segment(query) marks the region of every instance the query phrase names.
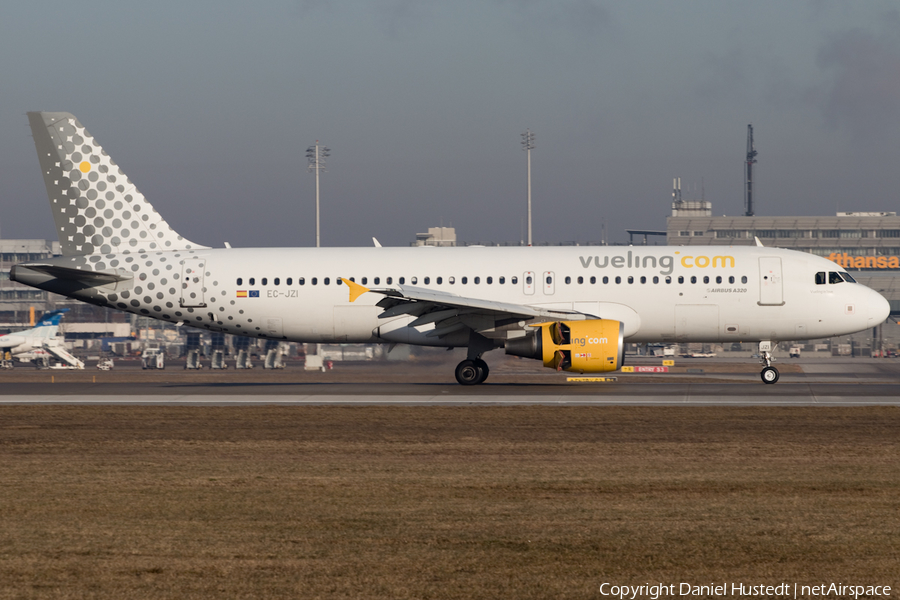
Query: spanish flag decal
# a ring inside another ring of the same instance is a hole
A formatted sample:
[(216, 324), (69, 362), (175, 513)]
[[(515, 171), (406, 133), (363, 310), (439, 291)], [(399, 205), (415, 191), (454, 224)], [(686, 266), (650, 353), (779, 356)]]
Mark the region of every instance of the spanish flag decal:
[(236, 292), (236, 297), (239, 298), (246, 298), (248, 294), (246, 290), (240, 290)]

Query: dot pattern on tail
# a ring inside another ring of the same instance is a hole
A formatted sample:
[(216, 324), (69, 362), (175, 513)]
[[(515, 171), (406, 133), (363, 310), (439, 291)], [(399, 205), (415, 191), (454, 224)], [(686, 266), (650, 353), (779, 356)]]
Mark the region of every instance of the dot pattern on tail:
[(67, 113), (29, 113), (45, 181), (56, 223), (58, 235), (64, 255), (83, 255), (95, 253), (128, 253), (166, 250), (201, 249), (205, 247), (185, 239), (172, 229), (75, 117)]

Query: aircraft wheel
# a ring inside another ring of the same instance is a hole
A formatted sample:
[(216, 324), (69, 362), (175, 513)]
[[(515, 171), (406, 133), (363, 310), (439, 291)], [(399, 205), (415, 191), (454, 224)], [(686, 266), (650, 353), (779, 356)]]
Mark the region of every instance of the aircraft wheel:
[(477, 383), (483, 383), (487, 378), (489, 374), (490, 370), (488, 364), (484, 360), (480, 359), (476, 359), (474, 362), (477, 367), (482, 371), (482, 375)]
[(764, 368), (761, 372), (761, 378), (764, 383), (768, 384), (772, 384), (776, 383), (779, 379), (779, 373), (777, 369), (773, 367), (769, 366)]
[(481, 383), (486, 375), (476, 362), (478, 361), (464, 360), (457, 365), (455, 372), (456, 380), (462, 385), (473, 385)]

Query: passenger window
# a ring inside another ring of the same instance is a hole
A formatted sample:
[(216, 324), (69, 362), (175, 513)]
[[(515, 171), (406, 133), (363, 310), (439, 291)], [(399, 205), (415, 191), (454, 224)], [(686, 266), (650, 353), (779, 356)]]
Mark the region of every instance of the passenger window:
[(468, 277), (465, 276), (461, 277), (461, 283), (463, 284), (467, 284), (468, 279), (466, 278)]
[(362, 285), (366, 285), (367, 283), (367, 277), (362, 277), (361, 281)]
[(743, 284), (745, 284), (749, 281), (748, 280), (747, 276), (742, 276), (741, 280)]
[(430, 277), (426, 276), (425, 278), (424, 276), (424, 284), (426, 285), (430, 284)]
[(301, 286), (305, 285), (305, 278), (301, 278), (303, 277), (299, 278), (298, 279), (298, 284)]
[(339, 278), (335, 278), (335, 281), (336, 285), (342, 285), (343, 283), (341, 279)]
[(646, 284), (646, 276), (641, 276), (640, 279), (640, 283), (642, 284)]
[(262, 278), (261, 283), (261, 285), (266, 286), (268, 282), (267, 278)]
[(330, 278), (326, 277), (323, 281), (324, 285), (329, 285), (330, 283)]
[(401, 285), (405, 284), (405, 279), (404, 277), (400, 277), (398, 280), (398, 283)]
[(716, 282), (717, 284), (721, 284), (722, 282), (723, 281), (721, 276), (717, 276), (716, 278)]
[(249, 281), (249, 285), (255, 285), (255, 278), (250, 278)]
[(551, 283), (552, 285), (552, 276), (547, 276), (546, 279), (546, 284), (550, 285)]
[(518, 280), (517, 276), (512, 276), (510, 282), (511, 280), (511, 284), (517, 284)]
[(829, 272), (829, 283), (832, 284), (842, 283), (844, 281), (840, 274), (836, 272)]
[(317, 277), (316, 279), (315, 277), (311, 279), (311, 285), (317, 285)]
[(480, 277), (476, 276), (473, 281), (474, 281), (474, 284), (479, 284), (480, 282)]
[(275, 278), (273, 281), (274, 285), (280, 285), (280, 278)]
[(290, 286), (291, 285), (292, 285), (293, 280), (289, 276), (286, 281), (286, 285)]
[(691, 276), (691, 282), (692, 284), (696, 284), (697, 282), (697, 277), (695, 276)]
[(596, 284), (596, 278), (595, 276), (591, 276), (590, 279), (590, 283), (592, 284)]
[(704, 284), (708, 284), (710, 281), (709, 276), (704, 276), (703, 278), (703, 282)]
[(620, 276), (616, 276), (615, 279), (615, 283), (617, 284), (621, 284), (621, 278)]
[(413, 285), (417, 284), (417, 280), (418, 281), (416, 276), (412, 276), (410, 280)]
[(436, 283), (439, 285), (442, 284), (442, 277), (437, 277), (436, 279)]
[(665, 282), (666, 284), (670, 284), (672, 283), (672, 279), (671, 276), (666, 276), (665, 278)]
[(659, 278), (658, 276), (654, 276), (653, 278), (653, 282), (654, 284), (658, 284), (659, 282)]
[(526, 284), (531, 285), (532, 283), (532, 275), (531, 277), (530, 275), (526, 277)]
[(608, 284), (609, 282), (609, 278), (608, 276), (604, 276), (602, 280), (603, 284)]
[(455, 278), (454, 276), (450, 276), (448, 279), (448, 283), (450, 284), (454, 284), (455, 282)]
[(505, 278), (504, 276), (500, 276), (498, 279), (498, 283), (502, 285), (503, 284), (505, 284)]
[(242, 278), (237, 278), (236, 283), (237, 286), (241, 286), (242, 284)]
[(387, 277), (386, 280), (386, 284), (392, 284), (392, 277)]
[(486, 283), (488, 284), (492, 284), (493, 280), (494, 279), (490, 276), (489, 275), (486, 279)]
[(571, 278), (570, 276), (566, 276), (565, 279), (565, 283), (567, 284), (571, 284)]
[(375, 285), (379, 285), (380, 283), (380, 279), (379, 277), (375, 277), (374, 279), (373, 277), (373, 284)]
[(684, 283), (684, 275), (679, 275), (678, 278), (678, 283)]
[(729, 278), (729, 282), (730, 284), (734, 284), (735, 282), (735, 280), (734, 276), (730, 276)]
[(627, 281), (629, 284), (633, 284), (634, 282), (634, 277), (632, 276), (628, 276)]

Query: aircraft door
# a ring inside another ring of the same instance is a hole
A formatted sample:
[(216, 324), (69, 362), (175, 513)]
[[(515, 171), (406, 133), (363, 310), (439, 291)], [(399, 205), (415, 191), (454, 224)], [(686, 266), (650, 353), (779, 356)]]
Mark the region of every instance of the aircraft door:
[(181, 291), (180, 306), (185, 308), (190, 307), (206, 307), (204, 282), (207, 258), (192, 257), (182, 260)]
[(548, 272), (543, 273), (542, 279), (543, 283), (543, 293), (546, 295), (553, 295), (555, 291), (555, 276), (554, 272)]
[(535, 288), (535, 273), (531, 271), (526, 271), (523, 275), (523, 288), (524, 294), (529, 295), (533, 295)]
[(782, 264), (780, 257), (759, 257), (759, 264), (760, 298), (758, 304), (764, 306), (779, 306), (784, 305), (783, 292)]

